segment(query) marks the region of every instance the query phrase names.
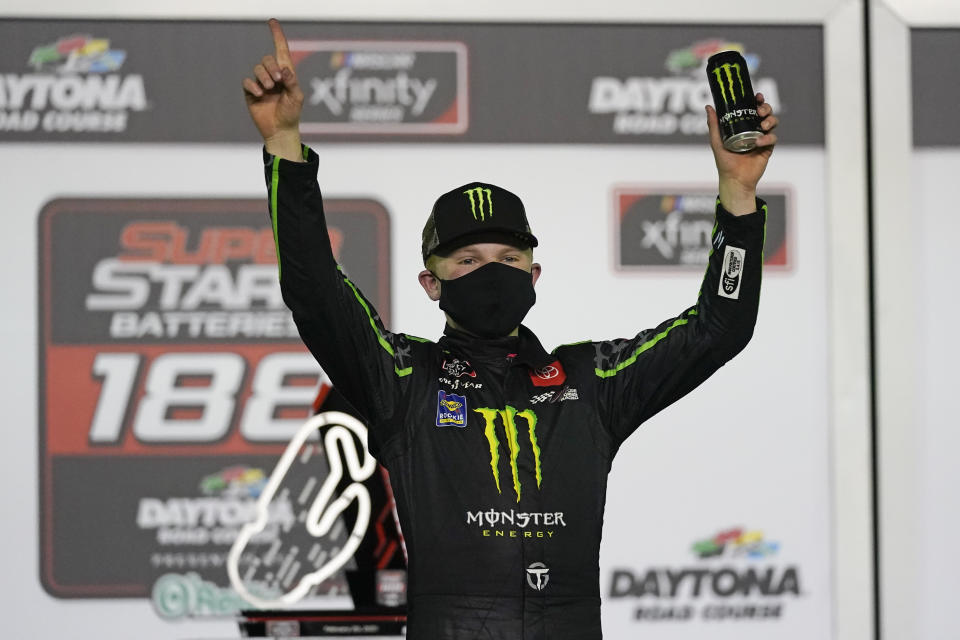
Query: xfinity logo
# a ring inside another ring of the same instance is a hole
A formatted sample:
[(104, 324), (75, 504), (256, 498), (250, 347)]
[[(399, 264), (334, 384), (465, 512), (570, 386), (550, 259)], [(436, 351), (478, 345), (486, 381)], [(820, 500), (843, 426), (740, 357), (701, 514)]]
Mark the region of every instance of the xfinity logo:
[[(700, 274), (715, 251), (723, 256), (728, 242), (738, 243), (732, 238), (728, 238), (722, 227), (716, 224), (715, 213), (718, 202), (714, 187), (698, 186), (676, 187), (637, 184), (613, 186), (612, 193), (614, 219), (617, 226), (617, 267), (622, 268), (670, 268), (678, 271), (696, 269)], [(764, 255), (760, 258), (764, 265), (790, 268), (792, 248), (792, 234), (790, 230), (791, 200), (785, 193), (763, 194), (763, 210), (766, 218)], [(725, 272), (728, 290), (720, 295), (735, 296), (744, 257), (738, 254), (729, 259), (730, 274)]]
[(314, 78), (310, 81), (312, 92), (309, 103), (313, 105), (323, 104), (334, 115), (343, 115), (346, 106), (359, 105), (401, 106), (408, 107), (411, 116), (420, 116), (424, 111), (437, 86), (437, 80), (433, 78), (425, 80), (410, 76), (407, 72), (401, 71), (392, 77), (352, 77), (352, 68), (340, 68), (333, 77), (321, 78)]
[(373, 40), (361, 41), (300, 40), (289, 42), (303, 84), (309, 87), (300, 130), (305, 133), (382, 134), (459, 134), (466, 131), (468, 118), (467, 49), (463, 43), (451, 41), (425, 42)]
[(534, 562), (526, 569), (527, 575), (527, 582), (530, 587), (537, 591), (541, 591), (546, 587), (549, 580), (549, 568), (544, 564), (540, 562)]
[(705, 246), (709, 246), (713, 225), (708, 219), (688, 219), (679, 211), (670, 211), (663, 220), (646, 220), (641, 223), (643, 234), (640, 246), (645, 249), (654, 248), (665, 259), (674, 259), (676, 250), (690, 248), (699, 249)]

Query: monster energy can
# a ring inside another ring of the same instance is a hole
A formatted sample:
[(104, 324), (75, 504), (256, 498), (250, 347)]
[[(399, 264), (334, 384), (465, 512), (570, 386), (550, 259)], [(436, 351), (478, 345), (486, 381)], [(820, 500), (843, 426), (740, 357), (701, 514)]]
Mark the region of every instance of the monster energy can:
[(708, 58), (706, 70), (719, 123), (722, 140), (725, 148), (734, 152), (746, 152), (755, 148), (757, 139), (763, 135), (760, 116), (758, 115), (756, 97), (752, 87), (745, 59), (737, 51), (722, 51)]

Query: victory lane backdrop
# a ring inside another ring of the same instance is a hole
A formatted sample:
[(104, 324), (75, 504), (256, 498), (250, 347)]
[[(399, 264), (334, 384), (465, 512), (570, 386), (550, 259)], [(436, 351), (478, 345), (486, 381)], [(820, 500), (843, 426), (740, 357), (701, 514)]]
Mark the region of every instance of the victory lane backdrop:
[[(707, 131), (702, 106), (712, 101), (704, 69), (708, 55), (728, 48), (742, 49), (755, 87), (791, 125), (778, 132), (782, 144), (822, 145), (824, 138), (822, 32), (815, 26), (578, 25), (363, 23), (290, 23), (285, 28), (304, 94), (303, 129), (307, 141), (596, 144), (701, 144)], [(0, 23), (0, 141), (247, 142), (252, 138), (249, 120), (232, 79), (244, 77), (270, 44), (261, 22), (207, 22), (7, 20)], [(191, 84), (205, 88), (199, 93), (179, 90), (184, 69), (189, 69)]]
[[(305, 350), (280, 295), (273, 234), (264, 201), (257, 199), (58, 199), (47, 204), (39, 216), (40, 367), (39, 378), (41, 581), (48, 592), (59, 597), (146, 597), (160, 578), (177, 580), (176, 593), (200, 592), (211, 605), (204, 611), (182, 611), (155, 594), (160, 615), (231, 613), (242, 605), (227, 587), (225, 556), (241, 525), (252, 519), (254, 503), (287, 442), (309, 415), (324, 373)], [(389, 312), (389, 215), (375, 199), (327, 199), (331, 245), (345, 269), (385, 315)], [(272, 516), (286, 528), (296, 525), (296, 505), (288, 503)], [(274, 530), (254, 541), (261, 545), (277, 544), (282, 532)], [(343, 587), (333, 579), (327, 589)]]
[[(543, 258), (574, 247), (598, 258), (579, 270), (552, 258), (531, 323), (547, 347), (574, 339), (627, 335), (690, 304), (703, 267), (710, 202), (710, 162), (702, 104), (711, 101), (703, 67), (710, 54), (725, 47), (742, 50), (754, 82), (785, 119), (780, 144), (763, 186), (771, 208), (762, 322), (748, 351), (620, 450), (609, 489), (600, 582), (607, 635), (697, 636), (707, 624), (716, 637), (827, 637), (830, 612), (828, 518), (818, 507), (827, 494), (825, 397), (826, 360), (816, 339), (826, 316), (823, 307), (823, 31), (816, 25), (712, 25), (284, 22), (306, 97), (304, 140), (328, 150), (321, 163), (320, 185), (386, 202), (407, 254), (389, 255), (387, 213), (372, 199), (326, 200), (332, 245), (352, 279), (384, 316), (390, 312), (389, 270), (419, 271), (418, 232), (436, 187), (465, 183), (464, 171), (511, 185), (539, 215)], [(238, 82), (272, 45), (261, 21), (15, 20), (0, 20), (0, 137), (7, 145), (15, 171), (47, 159), (54, 168), (25, 175), (12, 199), (21, 220), (38, 220), (39, 573), (45, 593), (35, 611), (107, 612), (116, 629), (139, 624), (144, 637), (168, 637), (172, 620), (203, 619), (202, 629), (226, 625), (241, 603), (226, 581), (226, 552), (295, 427), (301, 425), (323, 373), (305, 352), (276, 289), (275, 249), (259, 174), (259, 155)], [(396, 307), (397, 329), (435, 336), (439, 317), (412, 280)], [(269, 529), (251, 542), (240, 573), (271, 581), (254, 563), (278, 546), (302, 545), (295, 536)], [(769, 425), (738, 419), (722, 386), (747, 386), (770, 417)], [(278, 499), (270, 521), (297, 528), (300, 506)], [(815, 386), (805, 403), (779, 415), (797, 378)], [(555, 300), (559, 290), (581, 294), (591, 312), (571, 314)], [(180, 194), (249, 194), (245, 200), (159, 199)], [(783, 343), (783, 327), (795, 325), (799, 308), (811, 330)], [(194, 97), (181, 90), (184, 67), (205, 91)], [(693, 545), (723, 538), (723, 551), (702, 556)], [(644, 490), (639, 504), (636, 479), (670, 478)], [(56, 198), (63, 194), (122, 194), (125, 198)], [(43, 623), (68, 635), (59, 615), (45, 615)], [(323, 594), (341, 593), (337, 577), (320, 586)], [(797, 482), (752, 482), (784, 472)], [(78, 608), (60, 598), (103, 598)], [(727, 486), (748, 488), (717, 492), (720, 462)], [(119, 603), (110, 598), (148, 598), (154, 603)], [(641, 243), (639, 253), (618, 252), (622, 244)], [(322, 456), (316, 456), (318, 477), (328, 473)], [(777, 368), (759, 355), (777, 353)], [(237, 142), (251, 145), (243, 161)]]

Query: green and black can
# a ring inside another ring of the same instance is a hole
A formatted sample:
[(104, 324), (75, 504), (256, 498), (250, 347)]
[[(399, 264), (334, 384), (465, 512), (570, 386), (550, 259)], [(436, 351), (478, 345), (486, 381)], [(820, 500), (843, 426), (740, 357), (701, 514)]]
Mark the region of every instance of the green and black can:
[(713, 55), (708, 59), (706, 71), (719, 123), (722, 140), (725, 148), (734, 152), (746, 152), (756, 148), (756, 140), (764, 134), (760, 125), (761, 119), (758, 114), (756, 96), (752, 87), (746, 62), (742, 55), (736, 51), (723, 51)]

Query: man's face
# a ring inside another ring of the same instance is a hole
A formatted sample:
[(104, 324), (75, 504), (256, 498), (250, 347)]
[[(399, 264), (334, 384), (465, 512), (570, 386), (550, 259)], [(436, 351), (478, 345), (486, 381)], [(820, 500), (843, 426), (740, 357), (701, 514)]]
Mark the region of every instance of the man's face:
[(499, 262), (531, 273), (532, 280), (535, 284), (541, 272), (540, 264), (534, 262), (532, 249), (522, 249), (508, 244), (484, 242), (464, 246), (443, 257), (433, 255), (428, 262), (429, 268), (419, 273), (419, 281), (431, 300), (439, 300), (441, 285), (440, 280), (452, 280), (467, 274), (491, 262)]

